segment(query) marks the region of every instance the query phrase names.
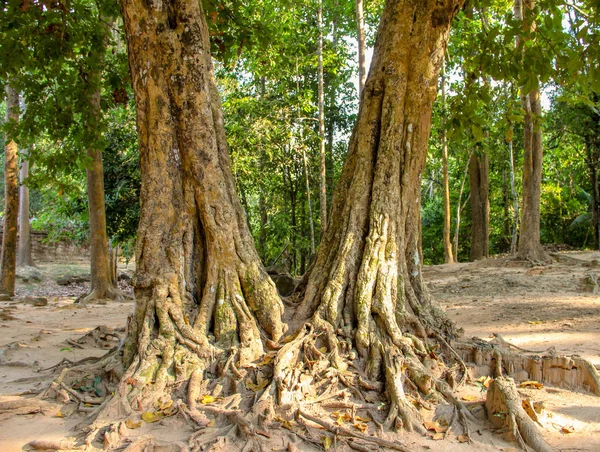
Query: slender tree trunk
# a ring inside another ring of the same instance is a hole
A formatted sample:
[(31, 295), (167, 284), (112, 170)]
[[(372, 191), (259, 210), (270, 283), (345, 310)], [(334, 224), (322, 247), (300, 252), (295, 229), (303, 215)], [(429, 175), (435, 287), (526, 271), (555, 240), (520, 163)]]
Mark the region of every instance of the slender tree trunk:
[(443, 187), (444, 219), (443, 239), (444, 247), (445, 263), (455, 263), (451, 240), (451, 216), (450, 195), (448, 165), (448, 147), (446, 129), (446, 97), (445, 60), (442, 64), (441, 80), (442, 112), (442, 165)]
[(120, 395), (132, 403), (137, 399), (142, 406), (148, 406), (168, 385), (196, 375), (201, 376), (209, 364), (222, 355), (231, 355), (241, 367), (262, 357), (265, 351), (262, 334), (277, 342), (287, 329), (282, 322), (283, 305), (256, 252), (234, 184), (226, 140), (221, 105), (213, 74), (208, 31), (201, 2), (186, 0), (147, 2), (139, 0), (122, 0), (122, 9), (127, 40), (130, 70), (136, 99), (142, 181), (140, 221), (137, 235), (135, 296), (136, 303), (125, 348), (125, 363), (132, 363), (127, 373), (141, 383), (134, 388), (122, 388)]
[[(420, 182), (426, 160), (433, 102), (437, 94), (436, 86), (447, 40), (451, 20), (460, 6), (461, 1), (407, 0), (388, 0), (383, 13), (370, 72), (362, 95), (360, 108), (343, 171), (334, 193), (330, 223), (310, 272), (304, 298), (296, 314), (299, 319), (311, 317), (310, 324), (325, 336), (333, 366), (344, 369), (344, 363), (339, 358), (346, 346), (341, 348), (337, 333), (356, 347), (360, 356), (367, 360), (370, 376), (377, 379), (383, 364), (386, 371), (386, 385), (392, 404), (391, 417), (399, 416), (404, 427), (424, 431), (412, 406), (404, 395), (400, 376), (402, 366), (407, 365), (416, 385), (425, 392), (431, 391), (433, 381), (413, 351), (422, 349), (427, 324), (441, 335), (452, 335), (454, 330), (451, 323), (427, 294), (421, 275), (420, 224)], [(283, 376), (276, 374), (275, 381), (282, 381)], [(282, 402), (290, 397), (283, 391)]]
[[(91, 293), (81, 299), (80, 303), (86, 303), (98, 300), (105, 300), (122, 301), (123, 297), (120, 291), (116, 287), (112, 277), (110, 249), (107, 237), (103, 165), (102, 160), (102, 149), (87, 148), (87, 156), (91, 162), (86, 171), (86, 188), (88, 203), (90, 234), (91, 280)], [(99, 88), (89, 99), (92, 113), (97, 118), (101, 116), (100, 97)], [(97, 78), (96, 82), (100, 85), (99, 75), (95, 74), (92, 76)], [(92, 124), (98, 124), (95, 120)]]
[(519, 205), (518, 194), (516, 189), (515, 176), (514, 156), (513, 147), (513, 142), (512, 137), (508, 143), (509, 154), (510, 170), (510, 181), (511, 191), (513, 202), (513, 223), (511, 245), (511, 255), (515, 256), (517, 251), (517, 241), (520, 215), (519, 214)]
[(472, 153), (469, 163), (470, 185), (470, 195), (472, 215), (471, 234), (471, 248), (470, 257), (471, 261), (488, 258), (489, 252), (489, 161), (486, 153), (479, 156), (475, 153)]
[(305, 146), (301, 143), (303, 163), (303, 170), (305, 178), (305, 186), (307, 197), (307, 211), (310, 234), (311, 255), (315, 255), (315, 235), (313, 219), (311, 198), (311, 194), (309, 176)]
[[(518, 258), (542, 262), (551, 260), (543, 248), (540, 241), (540, 209), (543, 155), (541, 117), (541, 107), (539, 85), (539, 80), (535, 87), (528, 92), (522, 92), (521, 99), (522, 107), (525, 113), (524, 120), (524, 156), (521, 230), (518, 247)], [(527, 33), (534, 30), (536, 26), (533, 16), (534, 0), (515, 0), (514, 9), (515, 20), (523, 22), (523, 30)], [(524, 46), (526, 39), (518, 36), (517, 41), (517, 47)]]
[(365, 30), (364, 17), (363, 0), (356, 0), (356, 9), (357, 31), (358, 60), (359, 77), (358, 81), (359, 93), (359, 100), (362, 95), (362, 92), (364, 88), (367, 76), (366, 71), (365, 52), (366, 48), (365, 43)]
[(19, 239), (17, 261), (17, 266), (33, 266), (32, 250), (30, 226), (30, 217), (29, 188), (23, 183), (29, 174), (29, 162), (27, 153), (24, 149), (21, 153), (20, 183), (19, 204)]
[(319, 31), (318, 54), (318, 97), (319, 119), (320, 155), (320, 203), (321, 225), (321, 238), (327, 229), (327, 176), (326, 170), (325, 127), (324, 104), (324, 80), (323, 57), (323, 21), (322, 0), (318, 0), (318, 25)]
[[(18, 149), (17, 144), (10, 136), (5, 144), (4, 169), (5, 199), (4, 206), (4, 217), (0, 277), (1, 291), (10, 296), (14, 296), (16, 280), (16, 260), (18, 225), (19, 198), (18, 167)], [(19, 95), (16, 90), (7, 85), (6, 89), (7, 99), (6, 104), (8, 121), (19, 122)]]
[[(459, 262), (458, 261), (459, 239), (460, 235), (461, 215), (463, 207), (462, 200), (463, 193), (466, 180), (468, 173), (470, 160), (472, 155), (472, 151), (471, 151), (467, 160), (463, 174), (461, 182), (457, 204), (456, 217), (456, 222), (454, 240), (455, 262)], [(470, 197), (465, 201), (465, 205)]]

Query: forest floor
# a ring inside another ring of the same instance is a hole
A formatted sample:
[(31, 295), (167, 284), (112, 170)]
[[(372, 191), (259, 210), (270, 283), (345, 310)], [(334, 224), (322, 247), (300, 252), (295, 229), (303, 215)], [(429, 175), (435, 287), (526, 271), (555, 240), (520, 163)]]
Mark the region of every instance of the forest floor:
[[(556, 263), (542, 267), (536, 267), (502, 258), (470, 263), (426, 267), (423, 273), (431, 291), (469, 338), (475, 336), (488, 341), (498, 334), (509, 343), (526, 350), (544, 350), (554, 345), (558, 354), (580, 355), (600, 367), (600, 296), (593, 293), (600, 270), (600, 252), (573, 252), (560, 254)], [(106, 305), (94, 304), (83, 306), (73, 303), (76, 297), (87, 291), (89, 283), (81, 282), (65, 286), (55, 283), (60, 277), (90, 274), (87, 262), (76, 262), (71, 264), (46, 263), (38, 265), (44, 279), (40, 282), (18, 280), (16, 300), (0, 302), (0, 395), (10, 398), (11, 394), (41, 391), (56, 375), (47, 370), (64, 359), (76, 361), (93, 356), (100, 356), (116, 345), (123, 336), (127, 317), (133, 310), (133, 301)], [(562, 451), (600, 451), (600, 397), (553, 387), (519, 388), (521, 394), (545, 406), (540, 420), (544, 437), (553, 448)], [(33, 440), (60, 440), (71, 435), (82, 417), (66, 407), (55, 413), (16, 415), (0, 412), (0, 452), (24, 451), (24, 445)], [(412, 434), (400, 433), (399, 437), (410, 450), (452, 451), (517, 450), (517, 445), (506, 442), (486, 423), (472, 427), (471, 437), (474, 442), (461, 444), (453, 432), (446, 440), (438, 441)], [(164, 440), (183, 441), (193, 431), (188, 427), (174, 430), (172, 424), (161, 421), (135, 430), (137, 436), (151, 434)], [(484, 391), (482, 385), (468, 385), (457, 394), (476, 417), (483, 416)], [(97, 390), (93, 374), (88, 381), (80, 382), (80, 391), (89, 393)], [(284, 443), (272, 438), (273, 450), (283, 450)], [(133, 265), (119, 267), (119, 272), (132, 274)], [(126, 282), (121, 282), (123, 290), (132, 293)], [(320, 450), (311, 446), (309, 450)]]

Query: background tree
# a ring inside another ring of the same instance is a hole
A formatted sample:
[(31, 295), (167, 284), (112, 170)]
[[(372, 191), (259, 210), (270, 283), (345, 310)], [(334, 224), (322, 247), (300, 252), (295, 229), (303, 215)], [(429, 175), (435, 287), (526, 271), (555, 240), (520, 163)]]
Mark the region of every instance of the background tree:
[(0, 289), (9, 296), (14, 296), (16, 279), (16, 260), (18, 225), (19, 194), (18, 179), (18, 147), (14, 137), (14, 128), (19, 119), (20, 113), (19, 96), (18, 91), (11, 86), (6, 86), (7, 121), (12, 129), (5, 144), (4, 163), (4, 210), (3, 233), (0, 274)]

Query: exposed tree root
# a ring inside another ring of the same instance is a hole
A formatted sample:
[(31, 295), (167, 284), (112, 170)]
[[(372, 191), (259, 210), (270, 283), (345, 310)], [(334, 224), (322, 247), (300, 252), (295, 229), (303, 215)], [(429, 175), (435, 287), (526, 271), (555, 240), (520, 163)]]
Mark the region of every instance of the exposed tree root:
[(319, 417), (309, 414), (301, 409), (298, 414), (310, 421), (322, 426), (335, 435), (343, 435), (358, 438), (369, 443), (376, 444), (380, 446), (403, 452), (410, 452), (412, 450), (396, 442), (392, 442), (375, 436), (371, 436), (339, 426), (337, 426), (330, 422), (324, 420)]
[(502, 377), (498, 377), (492, 381), (489, 387), (486, 400), (486, 408), (489, 418), (494, 425), (507, 430), (508, 435), (511, 440), (517, 441), (522, 448), (526, 449), (526, 445), (530, 447), (537, 452), (552, 452), (553, 450), (544, 440), (535, 423), (523, 409), (521, 399), (517, 391), (513, 379)]

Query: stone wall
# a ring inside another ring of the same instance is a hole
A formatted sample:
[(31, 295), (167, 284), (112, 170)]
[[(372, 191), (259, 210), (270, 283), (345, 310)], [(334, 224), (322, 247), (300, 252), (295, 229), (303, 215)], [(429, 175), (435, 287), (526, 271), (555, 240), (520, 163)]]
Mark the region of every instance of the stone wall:
[[(48, 232), (40, 231), (31, 231), (33, 262), (71, 262), (77, 260), (89, 261), (90, 257), (90, 253), (89, 246), (76, 245), (69, 241), (51, 242), (47, 243)], [(0, 240), (2, 240), (2, 232), (0, 229)]]

